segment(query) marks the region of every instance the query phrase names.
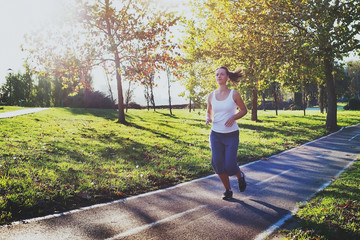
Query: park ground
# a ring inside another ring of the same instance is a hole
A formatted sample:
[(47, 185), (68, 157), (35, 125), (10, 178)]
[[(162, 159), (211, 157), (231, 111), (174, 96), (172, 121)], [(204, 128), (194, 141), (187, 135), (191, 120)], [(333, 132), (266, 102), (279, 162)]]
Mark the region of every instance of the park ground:
[[(171, 117), (165, 109), (156, 112), (132, 110), (127, 114), (128, 126), (116, 124), (116, 112), (108, 110), (55, 108), (42, 112), (5, 120), (1, 120), (0, 133), (3, 137), (1, 159), (1, 185), (5, 195), (1, 199), (2, 224), (28, 217), (38, 216), (120, 198), (172, 185), (212, 173), (209, 163), (208, 134), (209, 130), (203, 123), (204, 112), (200, 110), (190, 113), (184, 110), (177, 110)], [(305, 117), (301, 111), (281, 111), (277, 117), (273, 111), (259, 112), (259, 118), (263, 121), (256, 123), (251, 121), (248, 116), (238, 122), (242, 131), (240, 135), (242, 144), (239, 150), (239, 164), (246, 163), (273, 155), (330, 133), (324, 127), (325, 115), (310, 110)], [(355, 233), (359, 231), (358, 215), (345, 214), (345, 223), (330, 223), (326, 209), (344, 210), (331, 212), (343, 216), (345, 211), (350, 210), (352, 214), (359, 214), (359, 205), (352, 197), (359, 199), (359, 188), (346, 185), (346, 188), (337, 187), (331, 191), (334, 204), (322, 200), (326, 197), (315, 198), (308, 203), (301, 206), (299, 214), (303, 214), (307, 224), (318, 217), (321, 224), (314, 224), (321, 226), (340, 226), (340, 230), (348, 231), (344, 226), (351, 225), (349, 230)], [(349, 126), (360, 123), (360, 111), (339, 111), (338, 118), (339, 126)], [(311, 230), (308, 224), (305, 230), (294, 229), (292, 233), (280, 233), (290, 236), (301, 236), (293, 239), (303, 239), (301, 234), (319, 234), (319, 230)], [(352, 176), (345, 184), (358, 184), (359, 178)], [(322, 208), (314, 213), (306, 210), (308, 205), (314, 212), (316, 203)], [(356, 161), (350, 171), (358, 171), (358, 165)], [(301, 215), (291, 221), (301, 224)], [(350, 188), (354, 196), (348, 196)], [(330, 239), (313, 237), (313, 239)]]

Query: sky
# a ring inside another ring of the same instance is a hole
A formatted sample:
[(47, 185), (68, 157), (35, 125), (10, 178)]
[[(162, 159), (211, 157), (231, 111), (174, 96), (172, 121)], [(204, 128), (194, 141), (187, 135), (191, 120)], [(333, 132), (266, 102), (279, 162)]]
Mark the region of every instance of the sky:
[[(0, 0), (0, 87), (5, 81), (5, 77), (11, 72), (16, 73), (20, 71), (24, 72), (23, 64), (26, 58), (26, 54), (22, 52), (20, 47), (24, 42), (24, 35), (44, 29), (48, 27), (56, 27), (59, 22), (63, 19), (66, 13), (70, 0)], [(154, 91), (155, 101), (157, 105), (168, 104), (167, 85), (167, 79), (166, 74), (161, 74), (158, 86)], [(93, 72), (94, 86), (95, 90), (99, 90), (109, 95), (105, 74), (99, 70)], [(178, 96), (180, 92), (185, 91), (185, 88), (176, 83), (172, 83), (171, 89), (172, 95), (172, 104), (182, 104), (188, 102), (183, 98)], [(158, 3), (171, 9), (183, 9), (183, 3), (189, 0), (157, 0)], [(146, 104), (143, 92), (143, 86), (135, 86), (135, 102), (144, 105)], [(116, 83), (114, 80), (111, 84), (113, 92), (116, 92)], [(124, 88), (127, 88), (127, 84), (124, 82)]]
[(20, 46), (23, 42), (24, 35), (41, 28), (47, 24), (53, 22), (54, 20), (62, 15), (61, 8), (61, 1), (51, 0), (35, 0), (31, 1), (21, 0), (0, 0), (0, 69), (0, 83), (5, 82), (4, 77), (9, 73), (8, 69), (12, 69), (15, 73), (21, 69), (25, 59), (25, 55), (21, 51)]

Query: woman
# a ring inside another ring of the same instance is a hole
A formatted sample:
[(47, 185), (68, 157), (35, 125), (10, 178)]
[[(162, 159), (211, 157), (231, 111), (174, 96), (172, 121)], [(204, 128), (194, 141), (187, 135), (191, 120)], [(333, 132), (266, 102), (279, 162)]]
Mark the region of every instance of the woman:
[(212, 123), (210, 136), (210, 140), (212, 155), (212, 165), (216, 173), (219, 177), (225, 188), (223, 199), (228, 200), (232, 198), (233, 193), (230, 184), (229, 176), (235, 175), (238, 178), (239, 188), (242, 193), (246, 188), (245, 176), (239, 168), (237, 164), (237, 153), (239, 142), (239, 128), (236, 122), (236, 120), (241, 118), (247, 114), (247, 109), (238, 91), (229, 89), (227, 86), (227, 82), (229, 79), (234, 82), (238, 82), (243, 75), (241, 71), (231, 72), (225, 67), (221, 67), (216, 70), (216, 80), (218, 84), (218, 89), (209, 94), (208, 99), (207, 108), (206, 125)]

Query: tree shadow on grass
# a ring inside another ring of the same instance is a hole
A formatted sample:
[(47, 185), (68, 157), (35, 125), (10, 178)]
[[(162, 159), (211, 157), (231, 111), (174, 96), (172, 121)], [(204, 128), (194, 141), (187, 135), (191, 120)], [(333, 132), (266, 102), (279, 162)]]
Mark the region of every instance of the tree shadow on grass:
[(118, 112), (114, 110), (110, 109), (102, 109), (84, 108), (65, 108), (67, 111), (74, 115), (90, 115), (103, 118), (107, 120), (112, 120), (114, 121), (118, 119)]
[(173, 113), (172, 115), (168, 113), (164, 113), (156, 111), (155, 113), (156, 113), (163, 116), (175, 119), (179, 119), (180, 118), (175, 115)]
[(315, 221), (305, 219), (294, 216), (286, 222), (281, 228), (280, 232), (283, 232), (288, 235), (297, 236), (296, 240), (297, 239), (317, 239), (340, 240), (345, 240), (343, 239), (355, 240), (360, 239), (360, 233), (358, 232), (349, 231), (335, 224), (330, 223), (325, 220), (324, 223), (319, 223)]

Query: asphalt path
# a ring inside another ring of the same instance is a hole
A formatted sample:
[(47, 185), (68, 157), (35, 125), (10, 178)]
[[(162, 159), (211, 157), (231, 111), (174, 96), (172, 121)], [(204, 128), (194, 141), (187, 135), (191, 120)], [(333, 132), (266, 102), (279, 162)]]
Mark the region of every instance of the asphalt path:
[(49, 108), (27, 108), (29, 109), (24, 109), (13, 111), (6, 112), (2, 113), (0, 113), (0, 119), (3, 118), (9, 118), (18, 116), (27, 114), (34, 113), (48, 109)]
[(360, 154), (360, 123), (301, 146), (273, 156), (266, 160), (260, 160), (240, 167), (245, 174), (249, 186), (243, 194), (237, 190), (237, 182), (235, 178), (230, 179), (234, 194), (234, 199), (230, 201), (225, 201), (220, 198), (224, 188), (215, 174), (169, 188), (148, 193), (105, 204), (102, 204), (50, 216), (18, 222), (0, 228), (0, 239), (26, 239), (148, 239), (265, 239), (272, 231), (278, 227), (297, 210), (297, 203), (306, 201), (317, 192), (325, 187), (355, 161)]

